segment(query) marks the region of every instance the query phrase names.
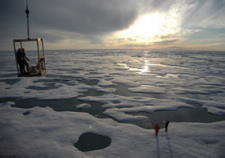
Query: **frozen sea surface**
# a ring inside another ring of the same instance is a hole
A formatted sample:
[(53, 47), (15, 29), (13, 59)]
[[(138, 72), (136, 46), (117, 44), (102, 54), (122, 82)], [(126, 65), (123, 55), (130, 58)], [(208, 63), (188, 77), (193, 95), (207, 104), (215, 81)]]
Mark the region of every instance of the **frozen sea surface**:
[[(126, 50), (64, 50), (60, 51), (47, 51), (47, 75), (41, 77), (23, 78), (17, 78), (16, 73), (15, 58), (13, 52), (1, 52), (0, 85), (1, 88), (0, 97), (1, 108), (7, 111), (21, 109), (25, 115), (22, 117), (32, 117), (32, 111), (50, 108), (49, 117), (57, 115), (57, 117), (65, 117), (65, 112), (69, 112), (69, 116), (76, 115), (76, 119), (83, 115), (98, 122), (111, 120), (110, 125), (115, 123), (115, 125), (124, 128), (131, 126), (141, 130), (146, 130), (153, 127), (155, 123), (159, 123), (162, 128), (165, 120), (169, 120), (172, 122), (181, 122), (176, 126), (183, 126), (183, 122), (210, 123), (214, 123), (225, 120), (225, 52), (217, 52), (159, 51)], [(31, 60), (31, 65), (35, 63), (35, 58), (32, 51), (27, 51), (27, 55)], [(2, 122), (11, 118), (0, 115)], [(2, 106), (8, 104), (8, 107)], [(35, 116), (34, 119), (40, 118)], [(86, 123), (81, 121), (80, 124)]]
[[(162, 124), (163, 120), (169, 120), (177, 122), (212, 122), (221, 120), (225, 120), (225, 101), (224, 97), (225, 93), (225, 52), (168, 52), (133, 50), (68, 50), (66, 51), (47, 51), (47, 63), (48, 71), (47, 76), (27, 78), (17, 78), (15, 70), (15, 63), (13, 53), (9, 52), (3, 54), (0, 77), (1, 95), (1, 102), (14, 101), (15, 107), (30, 108), (35, 106), (50, 107), (57, 111), (65, 111), (86, 112), (96, 117), (104, 118), (108, 117), (120, 122), (133, 123), (145, 128), (150, 128), (157, 122)], [(34, 63), (30, 65), (35, 64), (35, 58), (32, 51), (26, 53)]]

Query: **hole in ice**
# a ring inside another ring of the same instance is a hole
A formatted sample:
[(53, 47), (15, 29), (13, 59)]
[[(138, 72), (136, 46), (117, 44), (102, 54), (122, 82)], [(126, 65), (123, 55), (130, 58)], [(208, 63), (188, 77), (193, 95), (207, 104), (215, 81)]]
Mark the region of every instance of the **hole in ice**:
[(0, 80), (0, 82), (5, 82), (6, 84), (13, 85), (20, 81), (20, 79), (2, 79), (4, 80)]
[(101, 135), (89, 132), (82, 134), (79, 138), (79, 139), (74, 145), (77, 149), (83, 152), (96, 150), (103, 149), (107, 147), (111, 144), (111, 138), (106, 136)]
[(216, 144), (218, 141), (217, 140), (209, 139), (208, 140), (204, 140), (205, 144)]
[(23, 113), (24, 116), (28, 115), (32, 112), (29, 111), (27, 111)]

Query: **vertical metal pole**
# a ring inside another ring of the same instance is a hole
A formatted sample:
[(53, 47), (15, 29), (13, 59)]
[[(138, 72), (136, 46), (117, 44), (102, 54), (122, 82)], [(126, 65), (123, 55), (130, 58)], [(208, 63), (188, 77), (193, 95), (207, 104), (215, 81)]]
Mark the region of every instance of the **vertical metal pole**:
[(40, 55), (39, 46), (39, 39), (37, 39), (37, 47), (38, 59), (39, 69), (39, 73), (41, 73), (40, 59)]
[(39, 42), (37, 38), (37, 49), (38, 57), (38, 61), (40, 59), (40, 55), (39, 46)]
[(41, 37), (42, 47), (43, 56), (45, 56), (44, 46), (43, 39)]
[(14, 46), (14, 50), (16, 62), (17, 72), (18, 78), (19, 76), (19, 68), (17, 58), (17, 53), (16, 55), (17, 51), (16, 48), (15, 41), (13, 41)]
[(46, 73), (46, 67), (45, 56), (44, 43), (42, 37), (41, 39), (42, 45), (42, 49), (44, 61), (44, 67)]
[(20, 41), (20, 47), (23, 48), (22, 41)]
[(26, 1), (26, 10), (25, 11), (27, 19), (27, 29), (28, 39), (30, 39), (29, 25), (29, 13), (30, 13), (28, 8), (28, 4), (27, 0)]

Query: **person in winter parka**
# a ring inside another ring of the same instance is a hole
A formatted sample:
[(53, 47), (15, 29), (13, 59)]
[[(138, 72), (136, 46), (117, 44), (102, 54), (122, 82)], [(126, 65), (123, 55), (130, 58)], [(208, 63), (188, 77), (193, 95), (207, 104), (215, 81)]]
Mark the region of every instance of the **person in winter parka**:
[(168, 130), (168, 126), (170, 121), (166, 120), (165, 123), (165, 132), (169, 131)]
[(158, 136), (158, 133), (160, 129), (160, 126), (157, 124), (156, 123), (154, 127), (155, 129), (155, 135)]

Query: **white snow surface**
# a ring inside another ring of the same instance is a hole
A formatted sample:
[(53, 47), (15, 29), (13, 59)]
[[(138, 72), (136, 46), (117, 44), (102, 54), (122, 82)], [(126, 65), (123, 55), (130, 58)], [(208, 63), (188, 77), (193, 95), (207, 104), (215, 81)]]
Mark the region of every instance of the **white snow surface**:
[[(176, 101), (180, 98), (192, 99), (196, 99), (199, 104), (201, 104), (202, 108), (207, 108), (208, 112), (217, 115), (225, 115), (225, 103), (224, 99), (225, 94), (224, 63), (225, 57), (223, 53), (217, 52), (155, 52), (139, 50), (134, 51), (114, 50), (72, 50), (63, 51), (47, 51), (47, 62), (48, 72), (46, 76), (31, 78), (17, 78), (13, 53), (4, 54), (0, 60), (1, 62), (0, 98), (17, 98), (24, 99), (28, 98), (45, 99), (66, 99), (78, 97), (88, 90), (92, 90), (97, 92), (106, 93), (99, 101), (99, 96), (87, 96), (89, 101), (98, 101), (108, 104), (103, 106), (111, 106), (115, 105), (117, 108), (119, 104), (125, 104), (132, 107), (135, 106), (132, 100), (133, 96), (124, 93), (139, 93), (143, 94), (143, 99), (146, 100), (145, 105), (148, 104), (147, 100), (153, 98), (158, 97), (159, 101), (163, 99), (168, 99), (168, 109), (170, 105), (170, 98)], [(116, 94), (121, 95), (116, 102), (122, 102), (116, 105), (113, 102), (109, 102), (108, 96)], [(131, 98), (129, 102), (124, 103), (124, 96)], [(127, 86), (127, 90), (122, 89), (116, 90), (122, 85)], [(18, 80), (14, 83), (9, 83), (14, 80)], [(94, 80), (98, 81), (95, 83), (90, 83)], [(86, 84), (86, 81), (91, 82)], [(143, 103), (139, 100), (141, 105)]]
[[(61, 50), (56, 51), (47, 51), (47, 76), (24, 78), (16, 77), (15, 58), (13, 53), (2, 53), (0, 73), (0, 157), (26, 157), (30, 158), (37, 157), (71, 157), (77, 158), (114, 157), (169, 158), (175, 157), (200, 158), (210, 157), (214, 158), (225, 157), (225, 121), (210, 123), (186, 123), (170, 122), (168, 134), (161, 129), (158, 138), (154, 134), (154, 130), (144, 129), (136, 125), (128, 124), (136, 121), (148, 120), (146, 115), (134, 115), (130, 113), (145, 113), (152, 114), (158, 111), (174, 111), (180, 108), (191, 109), (205, 109), (209, 114), (225, 116), (225, 52), (191, 52), (187, 51), (181, 52), (144, 52), (140, 50)], [(23, 109), (12, 107), (18, 101), (31, 100), (46, 101), (68, 100), (72, 98), (80, 104), (71, 103), (75, 108), (90, 111), (95, 108), (91, 101), (105, 108), (104, 114), (109, 118), (97, 118), (85, 112), (58, 112), (48, 107), (42, 108), (38, 106), (30, 109)], [(81, 152), (72, 145), (77, 142), (80, 135), (86, 132), (92, 132), (108, 136), (112, 139), (111, 145), (105, 149), (86, 152)]]
[(82, 103), (84, 104), (80, 104), (76, 106), (77, 108), (81, 109), (90, 108), (92, 106), (90, 104)]
[[(167, 134), (162, 127), (158, 136), (155, 136), (154, 130), (147, 130), (134, 125), (118, 123), (110, 119), (98, 119), (86, 113), (62, 112), (56, 112), (49, 108), (41, 108), (37, 107), (30, 109), (23, 109), (13, 108), (9, 105), (15, 104), (13, 102), (1, 103), (0, 115), (1, 119), (0, 124), (0, 146), (1, 144), (0, 153), (1, 157), (27, 157), (31, 158), (46, 157), (54, 157), (59, 158), (63, 157), (80, 158), (93, 158), (97, 157), (110, 158), (124, 157), (122, 158), (139, 157), (145, 158), (154, 157), (159, 157), (163, 158), (174, 157), (181, 158), (179, 157), (190, 158), (196, 157), (201, 158), (209, 157), (216, 158), (225, 156), (225, 152), (224, 148), (225, 144), (225, 121), (213, 123), (179, 123), (171, 122)], [(75, 148), (73, 144), (77, 142), (80, 135), (86, 132), (91, 132), (110, 137), (112, 139), (112, 143), (108, 147), (101, 150), (82, 152)], [(24, 112), (30, 112), (30, 115), (23, 115)]]

